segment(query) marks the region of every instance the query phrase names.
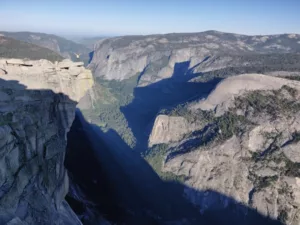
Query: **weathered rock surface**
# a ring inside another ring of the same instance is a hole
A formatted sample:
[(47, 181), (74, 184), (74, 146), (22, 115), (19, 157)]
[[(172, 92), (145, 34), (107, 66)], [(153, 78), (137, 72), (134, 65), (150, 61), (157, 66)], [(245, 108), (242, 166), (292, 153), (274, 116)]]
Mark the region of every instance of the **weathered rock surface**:
[[(299, 179), (300, 175), (299, 158), (300, 123), (298, 119), (300, 115), (300, 82), (256, 74), (248, 74), (229, 78), (220, 83), (212, 93), (204, 100), (185, 105), (187, 115), (194, 115), (195, 120), (205, 122), (205, 126), (192, 130), (190, 134), (176, 141), (172, 140), (162, 133), (153, 140), (161, 125), (155, 122), (151, 136), (151, 143), (169, 143), (169, 149), (162, 167), (162, 172), (170, 172), (178, 176), (184, 176), (186, 185), (185, 192), (186, 197), (198, 207), (202, 213), (212, 210), (229, 209), (247, 216), (247, 212), (243, 211), (239, 205), (241, 203), (255, 209), (260, 213), (288, 224), (300, 224), (299, 197), (300, 184)], [(178, 133), (178, 127), (169, 126), (168, 133)], [(168, 115), (161, 115), (156, 119), (163, 118), (168, 122)], [(182, 119), (181, 117), (177, 122), (178, 124)], [(172, 119), (176, 118), (172, 113)]]
[[(64, 166), (64, 161), (66, 142), (66, 135), (69, 130), (75, 115), (75, 108), (78, 101), (93, 84), (93, 80), (91, 72), (68, 61), (53, 64), (45, 60), (34, 61), (7, 59), (0, 59), (0, 67), (6, 72), (0, 75), (0, 200), (0, 224), (82, 224), (64, 200), (64, 198), (68, 191), (68, 176)], [(79, 68), (77, 73), (68, 73), (71, 68)], [(59, 67), (63, 63), (68, 63), (69, 69)]]
[[(119, 80), (123, 80), (131, 77), (140, 74), (139, 86), (143, 86), (174, 76), (182, 76), (190, 74), (223, 69), (229, 67), (235, 67), (242, 66), (249, 67), (254, 65), (257, 67), (262, 67), (281, 65), (288, 56), (283, 54), (277, 62), (276, 54), (287, 53), (296, 53), (300, 51), (300, 47), (297, 42), (300, 38), (299, 34), (292, 38), (287, 35), (251, 36), (224, 33), (213, 31), (206, 31), (208, 32), (185, 34), (175, 34), (140, 36), (129, 36), (104, 39), (98, 42), (95, 46), (94, 56), (90, 66), (96, 76), (100, 76), (110, 80), (114, 79)], [(261, 54), (269, 54), (270, 52), (275, 55), (262, 56)], [(278, 44), (279, 39), (281, 43)]]
[(155, 120), (151, 134), (149, 138), (149, 147), (151, 147), (156, 144), (159, 144), (175, 142), (179, 141), (183, 139), (184, 135), (199, 128), (200, 124), (192, 124), (187, 121), (184, 117), (175, 117), (163, 115), (159, 115)]

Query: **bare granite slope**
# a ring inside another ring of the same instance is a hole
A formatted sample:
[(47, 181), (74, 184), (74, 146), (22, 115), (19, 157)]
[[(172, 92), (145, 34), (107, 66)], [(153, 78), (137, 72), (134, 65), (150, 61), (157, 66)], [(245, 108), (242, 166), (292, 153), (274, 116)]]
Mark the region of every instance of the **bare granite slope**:
[[(239, 204), (243, 204), (255, 209), (260, 213), (289, 225), (300, 223), (300, 185), (299, 178), (300, 174), (299, 157), (300, 124), (299, 120), (300, 112), (300, 82), (258, 74), (246, 74), (223, 80), (206, 99), (181, 106), (184, 113), (176, 116), (161, 115), (157, 117), (148, 143), (163, 143), (169, 146), (166, 154), (161, 157), (163, 164), (160, 170), (185, 178), (185, 196), (198, 207), (202, 213), (222, 209), (235, 210), (236, 213), (247, 217), (247, 212), (242, 211)], [(195, 128), (189, 131), (173, 126), (187, 120), (184, 127)], [(163, 129), (159, 127), (166, 120), (177, 119)], [(203, 125), (196, 127), (195, 122)], [(159, 135), (155, 135), (160, 128)], [(223, 195), (215, 195), (219, 192)], [(197, 193), (193, 190), (202, 191)], [(185, 135), (181, 135), (185, 131)]]
[(226, 79), (219, 83), (215, 89), (207, 98), (200, 101), (190, 106), (191, 109), (216, 110), (217, 115), (223, 114), (234, 102), (234, 98), (243, 94), (250, 91), (261, 90), (273, 90), (280, 89), (283, 85), (287, 85), (293, 88), (300, 89), (300, 85), (299, 82), (285, 79), (281, 78), (276, 78), (260, 74), (244, 74), (238, 76), (230, 77)]

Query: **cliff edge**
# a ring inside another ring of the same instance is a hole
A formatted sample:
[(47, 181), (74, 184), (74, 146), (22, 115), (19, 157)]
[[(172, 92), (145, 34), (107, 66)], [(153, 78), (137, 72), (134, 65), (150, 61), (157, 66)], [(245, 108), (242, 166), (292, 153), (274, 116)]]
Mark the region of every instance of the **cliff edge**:
[(31, 61), (16, 59), (6, 59), (0, 58), (0, 186), (0, 224), (82, 224), (78, 219), (64, 199), (68, 191), (68, 176), (64, 166), (65, 148), (67, 143), (66, 136), (74, 119), (76, 105), (79, 100), (93, 84), (93, 80), (91, 72), (83, 67), (83, 63), (75, 63), (69, 60), (52, 63), (46, 60)]

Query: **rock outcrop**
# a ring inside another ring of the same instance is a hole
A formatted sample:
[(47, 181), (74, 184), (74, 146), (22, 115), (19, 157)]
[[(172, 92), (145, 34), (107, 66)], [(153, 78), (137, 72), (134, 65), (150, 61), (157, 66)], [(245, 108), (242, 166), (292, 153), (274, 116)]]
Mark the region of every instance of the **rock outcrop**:
[[(298, 119), (300, 115), (300, 82), (256, 74), (247, 74), (229, 78), (220, 83), (212, 93), (205, 99), (184, 105), (186, 112), (186, 117), (193, 115), (195, 120), (204, 122), (203, 126), (196, 128), (179, 140), (168, 138), (166, 133), (161, 132), (158, 138), (153, 141), (154, 134), (160, 129), (159, 124), (155, 123), (153, 129), (151, 142), (162, 143), (168, 143), (169, 147), (166, 156), (160, 158), (164, 160), (161, 170), (185, 178), (185, 196), (198, 207), (202, 213), (223, 209), (230, 210), (247, 217), (247, 210), (242, 209), (241, 204), (246, 205), (264, 215), (290, 225), (300, 223), (299, 184), (300, 169), (299, 164), (300, 123)], [(177, 118), (177, 123), (185, 119), (185, 115)], [(164, 130), (175, 134), (177, 130)], [(166, 115), (157, 117), (168, 120)], [(170, 118), (175, 118), (173, 112)]]
[(66, 135), (70, 128), (75, 116), (75, 108), (78, 101), (93, 84), (92, 73), (80, 65), (67, 60), (54, 63), (45, 60), (33, 61), (14, 59), (0, 59), (0, 106), (0, 224), (82, 224), (65, 201), (64, 198), (68, 191), (68, 176), (64, 166), (64, 160), (66, 143)]
[(185, 135), (192, 131), (196, 130), (201, 125), (197, 124), (192, 124), (187, 121), (184, 117), (176, 117), (163, 115), (159, 115), (156, 119), (153, 126), (153, 129), (149, 138), (149, 147), (151, 147), (156, 144), (159, 144), (175, 142), (180, 141), (184, 136)]

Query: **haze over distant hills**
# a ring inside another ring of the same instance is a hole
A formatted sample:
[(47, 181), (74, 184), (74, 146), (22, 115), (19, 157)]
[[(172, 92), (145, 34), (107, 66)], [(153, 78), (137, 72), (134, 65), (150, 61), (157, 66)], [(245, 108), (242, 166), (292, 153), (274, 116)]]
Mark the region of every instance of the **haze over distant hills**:
[(16, 58), (23, 59), (25, 58), (34, 60), (45, 59), (49, 60), (53, 62), (62, 60), (63, 58), (60, 54), (47, 48), (41, 47), (37, 45), (17, 40), (8, 37), (2, 36), (0, 36), (0, 57), (5, 58)]
[(82, 44), (86, 46), (91, 49), (93, 49), (95, 43), (100, 40), (112, 37), (113, 36), (93, 36), (89, 37), (73, 36), (66, 36), (66, 38), (80, 44)]
[(202, 67), (211, 65), (217, 68), (217, 63), (221, 60), (219, 68), (228, 67), (228, 63), (240, 66), (240, 62), (235, 60), (230, 60), (230, 57), (242, 56), (245, 57), (251, 57), (251, 55), (294, 53), (300, 53), (300, 35), (294, 34), (251, 36), (220, 32), (216, 31), (209, 31), (198, 33), (175, 34), (140, 36), (131, 36), (117, 37), (103, 40), (98, 42), (95, 47), (95, 56), (89, 68), (97, 68), (94, 71), (96, 76), (104, 76), (108, 79), (117, 79), (122, 80), (143, 71), (140, 81), (158, 78), (166, 78), (171, 76), (174, 68), (174, 63), (181, 62), (190, 62), (188, 69), (192, 68), (195, 70), (204, 71)]
[[(77, 43), (55, 35), (42, 33), (28, 32), (10, 32), (0, 31), (0, 34), (6, 37), (14, 38), (14, 39), (34, 44), (43, 47), (50, 49), (58, 53), (65, 58), (73, 59), (71, 60), (76, 61), (83, 61), (87, 65), (90, 60), (90, 53), (93, 49), (91, 45), (88, 47), (85, 45)], [(79, 55), (80, 53), (80, 58), (77, 58), (76, 54)]]

